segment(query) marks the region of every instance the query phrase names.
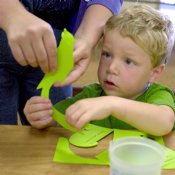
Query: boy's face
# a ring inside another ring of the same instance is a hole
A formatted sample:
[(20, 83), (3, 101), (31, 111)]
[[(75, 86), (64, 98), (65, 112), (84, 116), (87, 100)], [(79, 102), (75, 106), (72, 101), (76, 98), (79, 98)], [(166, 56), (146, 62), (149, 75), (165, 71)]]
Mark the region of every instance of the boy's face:
[(107, 96), (108, 95), (112, 95), (126, 98), (133, 99), (140, 95), (145, 89), (147, 83), (152, 81), (152, 76), (154, 76), (154, 72), (152, 66), (149, 55), (140, 47), (128, 37), (122, 37), (119, 32), (113, 30), (106, 33), (104, 37), (104, 41), (102, 51), (100, 62), (98, 70), (98, 77), (101, 84)]

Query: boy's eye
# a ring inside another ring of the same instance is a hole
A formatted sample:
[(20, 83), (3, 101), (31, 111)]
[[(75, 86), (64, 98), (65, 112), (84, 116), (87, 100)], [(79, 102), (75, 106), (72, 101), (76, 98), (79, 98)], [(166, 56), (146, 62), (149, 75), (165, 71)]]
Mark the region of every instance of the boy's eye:
[(103, 51), (101, 55), (102, 57), (106, 58), (110, 58), (111, 56), (111, 54), (109, 52), (105, 51)]
[(126, 64), (134, 64), (134, 62), (130, 59), (128, 58), (125, 60)]

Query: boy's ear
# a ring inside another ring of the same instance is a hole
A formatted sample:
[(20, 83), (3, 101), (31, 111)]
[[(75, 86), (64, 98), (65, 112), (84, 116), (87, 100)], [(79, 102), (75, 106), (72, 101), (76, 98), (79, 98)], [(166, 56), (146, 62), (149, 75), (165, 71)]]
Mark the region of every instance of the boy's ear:
[(160, 65), (154, 68), (153, 67), (152, 73), (150, 77), (150, 78), (149, 82), (152, 83), (157, 81), (161, 74), (164, 70), (165, 68), (165, 64), (160, 64)]

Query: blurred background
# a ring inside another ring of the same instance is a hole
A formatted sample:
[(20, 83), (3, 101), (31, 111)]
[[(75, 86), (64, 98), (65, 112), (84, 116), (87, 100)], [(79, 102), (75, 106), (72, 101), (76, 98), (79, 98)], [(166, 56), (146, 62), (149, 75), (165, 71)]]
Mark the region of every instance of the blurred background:
[[(154, 8), (159, 10), (164, 13), (168, 15), (174, 24), (175, 27), (175, 0), (124, 0), (124, 2), (122, 8), (122, 9), (134, 4), (135, 3), (143, 3), (151, 6)], [(91, 83), (96, 82), (98, 81), (97, 76), (97, 71), (99, 58), (97, 53), (94, 51), (93, 57), (91, 62), (88, 68), (83, 76), (76, 81), (73, 85), (76, 87), (81, 87), (85, 85)], [(169, 61), (167, 65), (165, 70), (159, 80), (159, 82), (173, 89), (175, 89), (175, 45), (173, 51), (173, 52)]]

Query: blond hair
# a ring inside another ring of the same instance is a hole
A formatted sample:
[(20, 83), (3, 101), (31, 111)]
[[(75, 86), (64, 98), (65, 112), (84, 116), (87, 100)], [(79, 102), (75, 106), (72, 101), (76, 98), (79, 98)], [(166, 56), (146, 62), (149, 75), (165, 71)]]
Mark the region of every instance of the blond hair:
[(104, 30), (104, 34), (109, 31), (111, 30), (115, 30), (115, 29), (120, 32), (120, 34), (124, 37), (128, 37), (131, 39), (145, 51), (150, 56), (153, 67), (155, 67), (161, 64), (162, 63), (166, 63), (169, 56), (170, 56), (174, 43), (174, 32), (173, 25), (169, 18), (161, 13), (157, 10), (149, 6), (145, 5), (141, 5), (137, 4), (137, 5), (132, 6), (124, 10), (117, 15), (112, 16), (107, 22)]

